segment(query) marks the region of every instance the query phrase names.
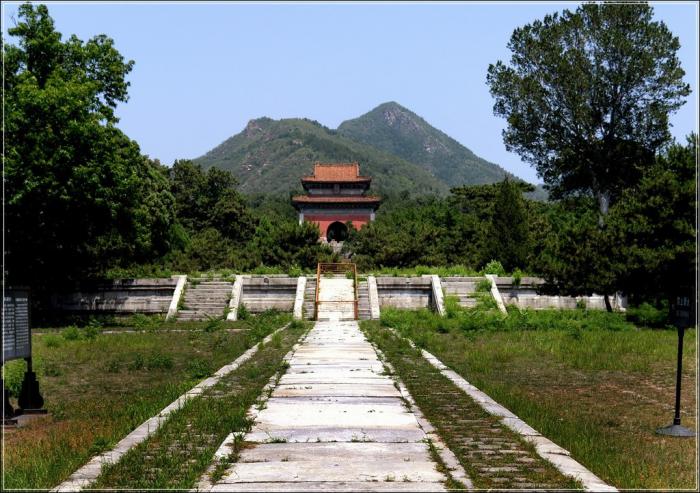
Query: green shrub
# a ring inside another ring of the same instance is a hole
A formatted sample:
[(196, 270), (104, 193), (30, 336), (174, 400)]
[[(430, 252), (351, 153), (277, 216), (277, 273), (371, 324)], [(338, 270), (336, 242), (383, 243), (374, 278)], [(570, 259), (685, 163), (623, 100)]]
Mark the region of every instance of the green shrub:
[(187, 371), (190, 376), (195, 379), (199, 379), (204, 378), (210, 376), (213, 372), (210, 362), (199, 358), (195, 358), (189, 362), (187, 367)]
[(506, 272), (503, 266), (499, 261), (495, 260), (491, 260), (491, 261), (487, 263), (483, 269), (483, 274), (489, 274), (499, 276), (505, 276)]
[(518, 268), (516, 268), (513, 272), (512, 276), (513, 280), (512, 281), (514, 286), (520, 286), (522, 279), (522, 275), (523, 275), (522, 271)]
[(491, 281), (488, 279), (484, 279), (480, 281), (479, 282), (476, 287), (476, 292), (479, 293), (490, 292), (491, 288)]
[(173, 360), (171, 356), (158, 353), (153, 353), (146, 359), (145, 365), (148, 370), (161, 369), (171, 369), (173, 366)]
[(81, 335), (80, 331), (77, 326), (71, 325), (62, 330), (61, 334), (65, 340), (72, 341), (79, 340)]
[(94, 325), (90, 324), (83, 329), (83, 333), (85, 338), (91, 340), (93, 340), (101, 333), (102, 329), (100, 325)]
[(288, 269), (288, 272), (287, 272), (290, 277), (300, 277), (302, 274), (302, 270), (298, 265), (294, 264)]
[(246, 307), (243, 303), (239, 303), (238, 312), (238, 320), (249, 320), (251, 315)]
[(22, 383), (26, 369), (26, 362), (23, 360), (13, 360), (3, 365), (2, 374), (5, 387), (11, 396), (17, 397), (21, 390)]
[(141, 370), (144, 366), (144, 359), (142, 354), (138, 353), (136, 353), (132, 361), (127, 366), (130, 371), (134, 371)]
[(42, 336), (42, 340), (46, 346), (46, 347), (51, 348), (55, 348), (60, 346), (61, 344), (61, 338), (57, 335), (49, 334)]
[(459, 303), (459, 297), (452, 295), (448, 295), (444, 297), (445, 313), (448, 318), (455, 318), (462, 309)]
[(128, 319), (127, 323), (137, 330), (153, 330), (159, 327), (163, 321), (162, 317), (158, 315), (153, 315), (149, 316), (144, 314), (139, 313), (135, 314)]
[(223, 327), (223, 320), (221, 319), (209, 319), (203, 328), (204, 332), (211, 333), (211, 332), (215, 332), (219, 330)]
[(669, 311), (667, 302), (662, 303), (660, 308), (658, 308), (649, 303), (645, 302), (636, 307), (629, 307), (626, 312), (626, 319), (640, 326), (655, 328), (660, 328), (665, 327), (668, 323), (668, 317)]

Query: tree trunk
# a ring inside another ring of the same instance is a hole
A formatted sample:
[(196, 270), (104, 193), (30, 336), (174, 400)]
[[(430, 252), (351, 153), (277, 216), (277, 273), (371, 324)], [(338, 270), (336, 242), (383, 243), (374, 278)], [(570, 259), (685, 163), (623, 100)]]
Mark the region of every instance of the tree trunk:
[(607, 192), (598, 192), (597, 197), (599, 208), (599, 227), (603, 228), (605, 221), (605, 216), (607, 216), (609, 210), (610, 200), (610, 194)]
[(607, 312), (613, 312), (613, 308), (609, 298), (609, 295), (607, 294), (604, 295), (604, 300)]

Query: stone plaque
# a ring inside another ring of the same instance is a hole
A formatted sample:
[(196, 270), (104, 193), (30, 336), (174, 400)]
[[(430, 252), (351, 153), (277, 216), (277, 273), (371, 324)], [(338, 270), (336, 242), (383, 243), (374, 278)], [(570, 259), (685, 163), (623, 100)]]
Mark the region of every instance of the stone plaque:
[(6, 290), (4, 294), (3, 305), (2, 327), (3, 333), (3, 363), (10, 360), (31, 357), (31, 340), (29, 314), (29, 290)]

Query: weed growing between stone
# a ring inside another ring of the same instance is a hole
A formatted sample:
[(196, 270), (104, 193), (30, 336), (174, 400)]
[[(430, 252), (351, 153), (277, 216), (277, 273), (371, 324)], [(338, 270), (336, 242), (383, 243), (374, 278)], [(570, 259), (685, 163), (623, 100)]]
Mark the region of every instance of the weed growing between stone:
[[(495, 330), (489, 321), (501, 316), (495, 314), (459, 313), (452, 319), (438, 317), (431, 313), (382, 310), (382, 324), (391, 326), (436, 356), (444, 363), (559, 445), (570, 451), (573, 457), (605, 481), (619, 488), (695, 488), (697, 484), (696, 460), (697, 456), (696, 439), (683, 440), (655, 435), (655, 429), (670, 422), (673, 415), (675, 381), (676, 331), (637, 329), (621, 315), (589, 310), (545, 311), (530, 313), (510, 312), (508, 318), (498, 322), (503, 329)], [(682, 419), (685, 426), (695, 428), (697, 365), (696, 331), (690, 330), (685, 336), (682, 394)], [(467, 325), (462, 322), (467, 317), (474, 317)], [(484, 321), (484, 327), (479, 329), (478, 320)]]
[(407, 342), (397, 337), (374, 322), (363, 322), (362, 327), (370, 341), (377, 345), (394, 368), (425, 416), (432, 424), (444, 442), (454, 453), (471, 478), (476, 488), (488, 488), (509, 489), (532, 488), (559, 489), (581, 487), (577, 482), (560, 474), (552, 465), (538, 456), (532, 447), (490, 415), (425, 360), (418, 350), (412, 349)]
[[(248, 408), (255, 404), (263, 388), (274, 374), (283, 369), (280, 361), (306, 329), (303, 324), (291, 324), (280, 336), (261, 347), (251, 359), (200, 396), (187, 402), (181, 409), (172, 414), (168, 421), (153, 435), (130, 451), (116, 464), (105, 467), (93, 488), (131, 488), (140, 489), (191, 488), (212, 462), (214, 454), (223, 440), (232, 432), (246, 432), (251, 424), (246, 416)], [(227, 459), (227, 465), (235, 460), (235, 454)], [(215, 471), (223, 475), (222, 464)]]
[[(233, 325), (244, 330), (206, 332), (202, 331), (170, 332), (157, 329), (137, 333), (99, 334), (93, 337), (66, 338), (58, 334), (33, 334), (34, 369), (37, 373), (49, 415), (18, 429), (6, 432), (4, 438), (3, 476), (5, 488), (27, 489), (34, 488), (44, 489), (56, 486), (96, 454), (112, 447), (137, 426), (158, 412), (213, 371), (230, 362), (271, 332), (290, 320), (289, 314), (269, 313)], [(2, 367), (6, 384), (15, 397), (19, 391), (25, 363), (15, 359)], [(204, 361), (207, 365), (193, 364), (193, 361)]]

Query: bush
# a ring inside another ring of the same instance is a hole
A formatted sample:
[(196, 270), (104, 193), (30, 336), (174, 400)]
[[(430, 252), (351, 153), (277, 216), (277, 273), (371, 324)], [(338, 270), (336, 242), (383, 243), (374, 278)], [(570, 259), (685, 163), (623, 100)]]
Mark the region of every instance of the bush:
[(157, 315), (151, 316), (144, 315), (146, 314), (137, 313), (127, 319), (126, 324), (131, 326), (137, 330), (153, 330), (160, 326), (163, 320), (161, 316)]
[[(209, 319), (203, 329), (204, 332), (210, 333), (215, 332), (219, 330), (223, 327), (223, 320), (221, 319)], [(226, 311), (226, 315), (228, 314)]]
[(71, 325), (62, 330), (61, 334), (65, 340), (72, 341), (80, 339), (81, 334), (77, 326)]
[(512, 282), (514, 286), (520, 286), (522, 278), (523, 273), (522, 272), (519, 268), (516, 268), (513, 272), (512, 276), (513, 278)]
[(294, 264), (288, 269), (288, 275), (291, 277), (300, 277), (302, 274), (302, 270), (298, 265)]
[(243, 303), (239, 303), (239, 305), (237, 315), (238, 320), (249, 320), (250, 318), (250, 313), (247, 309), (245, 305)]
[(461, 306), (459, 304), (459, 297), (449, 295), (444, 297), (445, 310), (447, 318), (455, 318), (461, 310)]
[(128, 369), (131, 371), (136, 371), (142, 369), (144, 366), (144, 360), (143, 355), (139, 354), (141, 353), (136, 353), (133, 360), (128, 364)]
[(11, 396), (17, 397), (21, 390), (22, 383), (26, 369), (26, 364), (24, 360), (14, 360), (9, 362), (8, 362), (3, 366), (2, 375), (5, 387), (9, 392)]
[(187, 367), (187, 371), (190, 376), (195, 379), (199, 379), (204, 378), (209, 376), (214, 372), (209, 362), (200, 358), (195, 358), (189, 362)]
[(96, 338), (101, 332), (102, 329), (100, 325), (96, 325), (90, 324), (84, 328), (84, 337), (87, 339), (92, 340)]
[(44, 336), (43, 337), (42, 339), (47, 348), (55, 348), (60, 346), (61, 344), (61, 339), (58, 335), (49, 334)]
[(173, 360), (171, 356), (158, 353), (153, 353), (147, 358), (145, 365), (148, 370), (161, 369), (171, 369), (173, 366)]
[(626, 312), (626, 319), (638, 325), (653, 328), (660, 328), (665, 327), (668, 323), (668, 315), (669, 311), (667, 302), (662, 303), (660, 309), (648, 303), (645, 302), (636, 307), (629, 307)]
[(483, 269), (483, 274), (489, 274), (499, 276), (505, 276), (506, 272), (503, 266), (499, 261), (495, 260), (491, 260), (491, 261), (487, 263)]

